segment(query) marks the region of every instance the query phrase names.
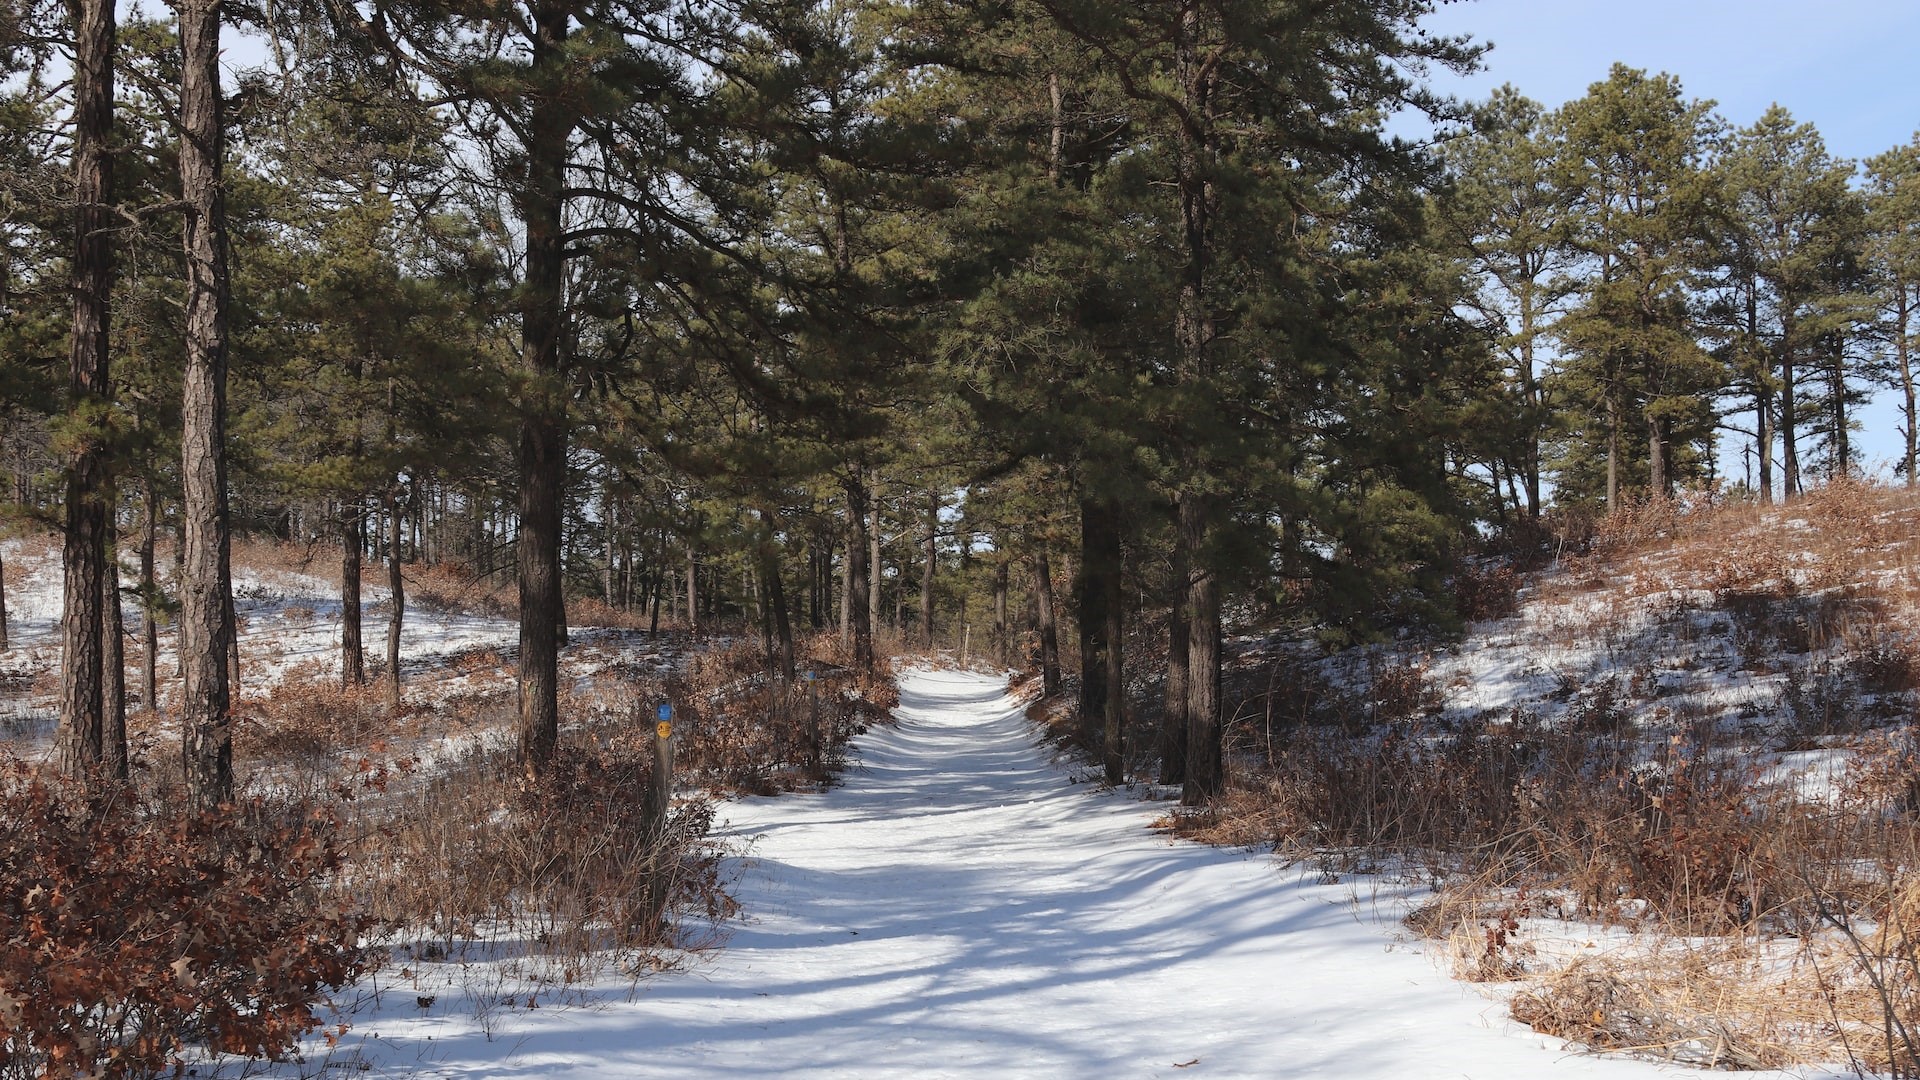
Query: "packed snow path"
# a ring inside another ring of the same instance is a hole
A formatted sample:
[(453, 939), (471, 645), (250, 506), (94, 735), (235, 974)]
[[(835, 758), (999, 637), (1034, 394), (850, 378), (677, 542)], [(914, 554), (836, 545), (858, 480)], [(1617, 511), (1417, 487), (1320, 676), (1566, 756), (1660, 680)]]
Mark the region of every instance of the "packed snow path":
[(1262, 855), (1217, 851), (1161, 837), (1147, 826), (1165, 807), (1074, 781), (1043, 749), (1001, 680), (968, 673), (919, 671), (902, 676), (899, 725), (864, 735), (843, 786), (830, 792), (743, 801), (728, 807), (728, 831), (752, 845), (735, 881), (743, 919), (711, 961), (612, 990), (586, 1007), (494, 1011), (483, 1024), (454, 1002), (360, 1018), (351, 1037), (377, 1073), (468, 1077), (632, 1077), (1115, 1078), (1163, 1076), (1393, 1078), (1672, 1077), (1673, 1069), (1577, 1055), (1505, 1019), (1503, 1008), (1452, 981), (1418, 948), (1395, 939), (1396, 897), (1370, 883), (1323, 883)]

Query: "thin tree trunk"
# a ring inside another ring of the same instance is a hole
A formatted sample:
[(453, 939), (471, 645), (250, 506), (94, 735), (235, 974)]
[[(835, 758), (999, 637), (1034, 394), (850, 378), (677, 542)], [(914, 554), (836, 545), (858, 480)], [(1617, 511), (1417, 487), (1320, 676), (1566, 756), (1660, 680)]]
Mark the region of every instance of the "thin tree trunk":
[(197, 811), (209, 811), (233, 798), (231, 721), (232, 663), (236, 634), (231, 587), (231, 550), (225, 445), (228, 335), (227, 237), (223, 188), (224, 128), (219, 63), (222, 12), (219, 0), (176, 0), (182, 69), (180, 166), (182, 195), (187, 207), (184, 235), (188, 282), (185, 316), (186, 365), (182, 422), (183, 539), (184, 565), (180, 635), (185, 671), (182, 714), (184, 770), (189, 803)]
[[(873, 475), (870, 484), (869, 510), (870, 522), (866, 537), (869, 553), (866, 563), (868, 586), (865, 592), (868, 622), (873, 633), (877, 634), (882, 624), (883, 551), (881, 485), (878, 475)], [(900, 576), (902, 591), (904, 588), (904, 565)]]
[[(1900, 309), (1895, 324), (1894, 342), (1904, 400), (1905, 419), (1903, 465), (1906, 485), (1912, 487), (1920, 483), (1920, 476), (1916, 476), (1916, 466), (1920, 464), (1920, 411), (1920, 402), (1916, 402), (1916, 388), (1908, 336), (1909, 317), (1906, 302), (1907, 289), (1903, 284), (1900, 288)], [(0, 630), (0, 647), (4, 647), (4, 630)]]
[(1126, 757), (1125, 734), (1126, 700), (1124, 672), (1124, 638), (1125, 604), (1121, 574), (1117, 508), (1110, 507), (1115, 528), (1112, 572), (1107, 579), (1106, 616), (1106, 698), (1104, 714), (1104, 738), (1102, 759), (1107, 784), (1117, 786), (1124, 783)]
[(843, 646), (850, 646), (852, 629), (851, 616), (851, 600), (853, 593), (852, 583), (854, 558), (850, 547), (847, 554), (841, 563), (841, 585), (839, 615), (839, 638)]
[(603, 488), (602, 502), (603, 506), (605, 541), (605, 564), (603, 570), (603, 592), (605, 602), (610, 609), (616, 606), (618, 535), (618, 510), (614, 495), (614, 477), (612, 469), (609, 465)]
[(1834, 471), (1833, 479), (1838, 480), (1851, 475), (1852, 464), (1846, 395), (1845, 352), (1844, 339), (1836, 332), (1831, 343), (1830, 391)]
[(149, 476), (144, 485), (143, 525), (139, 553), (139, 596), (141, 600), (141, 633), (144, 649), (141, 696), (143, 708), (150, 714), (158, 712), (157, 689), (158, 642), (155, 606), (158, 596), (155, 561), (158, 528), (159, 498), (156, 482)]
[(864, 671), (871, 670), (875, 663), (873, 635), (874, 623), (871, 607), (872, 595), (869, 568), (868, 490), (861, 481), (861, 469), (850, 470), (843, 481), (848, 514), (846, 611), (851, 628), (851, 646), (855, 666)]
[(8, 633), (8, 617), (6, 604), (4, 559), (0, 557), (0, 651), (10, 650), (10, 645)]
[(1668, 473), (1666, 455), (1666, 444), (1661, 422), (1656, 418), (1648, 417), (1649, 486), (1649, 495), (1655, 497), (1663, 497), (1669, 494), (1668, 485)]
[(1080, 737), (1087, 750), (1100, 758), (1103, 745), (1108, 693), (1108, 635), (1109, 576), (1114, 572), (1110, 557), (1117, 537), (1105, 503), (1089, 498), (1080, 500), (1081, 566), (1076, 582), (1077, 616), (1080, 650)]
[(114, 258), (109, 207), (114, 197), (111, 139), (114, 107), (115, 8), (111, 0), (68, 0), (74, 35), (74, 138), (72, 157), (75, 238), (70, 274), (72, 324), (69, 355), (68, 410), (78, 422), (66, 465), (60, 724), (60, 758), (67, 774), (81, 777), (101, 767), (105, 756), (104, 619), (102, 608), (112, 496), (103, 416), (112, 397), (110, 327)]
[(1050, 562), (1047, 550), (1043, 546), (1036, 555), (1034, 568), (1035, 600), (1040, 642), (1043, 694), (1047, 697), (1058, 695), (1063, 687), (1059, 657), (1058, 634)]
[(1164, 785), (1184, 785), (1186, 779), (1189, 693), (1189, 633), (1188, 602), (1191, 554), (1184, 542), (1184, 534), (1176, 528), (1172, 567), (1167, 667), (1164, 694), (1164, 708), (1160, 734), (1160, 767), (1159, 782)]
[(698, 575), (697, 570), (697, 560), (690, 544), (687, 553), (684, 584), (686, 592), (685, 601), (687, 614), (686, 621), (689, 633), (696, 637), (700, 634)]
[(997, 561), (995, 572), (993, 596), (995, 666), (1003, 670), (1008, 666), (1009, 638), (1008, 601), (1010, 566), (1003, 554), (996, 553)]
[(767, 605), (770, 609), (774, 641), (773, 658), (783, 678), (791, 682), (795, 675), (796, 650), (786, 592), (782, 578), (779, 552), (775, 542), (770, 535), (766, 542), (761, 563), (762, 586)]
[(1609, 512), (1619, 509), (1620, 480), (1619, 473), (1619, 419), (1616, 405), (1609, 391), (1606, 401), (1607, 433), (1606, 496), (1606, 505)]
[(940, 499), (937, 491), (931, 494), (920, 594), (921, 645), (924, 652), (932, 653), (933, 645), (933, 586), (937, 565), (937, 536), (938, 532)]
[(341, 574), (342, 623), (341, 636), (342, 662), (342, 686), (348, 689), (362, 685), (365, 680), (365, 668), (362, 617), (362, 553), (365, 542), (364, 529), (364, 510), (356, 498), (343, 501), (341, 536), (342, 569)]
[(1802, 479), (1797, 444), (1798, 418), (1795, 360), (1791, 339), (1796, 329), (1794, 321), (1790, 318), (1783, 320), (1780, 403), (1780, 431), (1783, 453), (1782, 461), (1784, 494), (1789, 499), (1802, 493)]
[(390, 492), (388, 498), (388, 583), (390, 599), (386, 647), (386, 701), (389, 709), (397, 709), (401, 703), (401, 640), (405, 610), (405, 596), (402, 569), (402, 494), (396, 490)]
[(106, 542), (106, 560), (102, 582), (101, 608), (103, 629), (102, 642), (102, 688), (103, 752), (101, 765), (103, 774), (112, 779), (123, 781), (129, 778), (129, 755), (126, 720), (126, 692), (123, 613), (121, 602), (117, 548), (117, 531), (109, 514)]

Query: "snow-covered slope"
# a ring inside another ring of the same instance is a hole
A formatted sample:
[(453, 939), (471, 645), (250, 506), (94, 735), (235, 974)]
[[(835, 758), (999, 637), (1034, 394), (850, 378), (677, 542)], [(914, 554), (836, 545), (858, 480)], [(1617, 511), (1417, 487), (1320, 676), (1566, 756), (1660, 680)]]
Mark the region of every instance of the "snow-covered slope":
[(846, 784), (825, 794), (742, 800), (726, 808), (727, 829), (748, 851), (736, 866), (742, 920), (725, 949), (696, 958), (691, 969), (557, 996), (534, 1010), (469, 969), (453, 985), (388, 985), (336, 1050), (379, 1074), (454, 1077), (863, 1077), (1098, 1078), (1151, 1076), (1409, 1078), (1655, 1077), (1675, 1072), (1657, 1065), (1580, 1056), (1505, 1019), (1504, 1009), (1459, 985), (1395, 929), (1404, 898), (1398, 885), (1311, 880), (1264, 857), (1170, 841), (1148, 827), (1162, 808), (1122, 793), (1075, 785), (1040, 745), (1001, 679), (924, 669), (903, 675), (899, 726), (866, 734)]

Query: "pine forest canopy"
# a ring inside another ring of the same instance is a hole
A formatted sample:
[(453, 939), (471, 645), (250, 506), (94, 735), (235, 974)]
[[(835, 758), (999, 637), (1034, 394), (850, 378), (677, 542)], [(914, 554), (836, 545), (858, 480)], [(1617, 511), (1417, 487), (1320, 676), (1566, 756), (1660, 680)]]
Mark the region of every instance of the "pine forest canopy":
[[(1423, 32), (1424, 0), (1091, 2), (522, 0), (508, 5), (334, 0), (269, 9), (180, 0), (173, 18), (124, 17), (104, 0), (1, 11), (0, 401), (15, 512), (62, 527), (69, 604), (64, 628), (63, 759), (76, 772), (125, 769), (124, 710), (111, 564), (121, 531), (139, 536), (144, 616), (182, 620), (190, 789), (208, 805), (232, 793), (226, 715), (238, 675), (227, 550), (234, 530), (340, 545), (343, 681), (363, 680), (360, 583), (365, 558), (388, 562), (391, 642), (404, 616), (402, 563), (444, 559), (518, 582), (521, 761), (539, 776), (559, 739), (558, 661), (569, 599), (651, 611), (653, 624), (757, 623), (772, 667), (792, 678), (798, 629), (837, 626), (854, 663), (870, 665), (889, 627), (919, 647), (977, 642), (1004, 663), (1027, 647), (1057, 690), (1062, 624), (1077, 631), (1083, 735), (1117, 781), (1127, 769), (1128, 645), (1149, 624), (1168, 634), (1158, 774), (1200, 803), (1220, 790), (1222, 626), (1289, 622), (1333, 641), (1458, 625), (1457, 573), (1493, 534), (1521, 544), (1544, 516), (1707, 487), (1768, 501), (1859, 471), (1858, 407), (1878, 387), (1902, 396), (1903, 475), (1915, 481), (1914, 319), (1920, 308), (1920, 139), (1858, 163), (1836, 157), (1784, 108), (1730, 122), (1668, 75), (1621, 67), (1553, 111), (1509, 87), (1476, 104), (1435, 96), (1425, 73), (1473, 67), (1478, 45)], [(219, 50), (239, 33), (263, 59), (220, 82)], [(1388, 120), (1413, 110), (1437, 124), (1431, 144), (1391, 135)], [(163, 584), (152, 554), (159, 536), (177, 538), (181, 571)]]

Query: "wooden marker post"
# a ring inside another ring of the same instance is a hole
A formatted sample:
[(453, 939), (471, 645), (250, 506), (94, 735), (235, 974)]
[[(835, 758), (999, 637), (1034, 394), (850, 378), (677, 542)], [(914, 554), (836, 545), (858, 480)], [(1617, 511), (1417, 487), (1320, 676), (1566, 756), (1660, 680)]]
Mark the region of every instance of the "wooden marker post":
[(658, 706), (652, 762), (653, 774), (647, 809), (647, 826), (654, 839), (663, 836), (672, 796), (673, 738), (672, 707), (667, 702)]

